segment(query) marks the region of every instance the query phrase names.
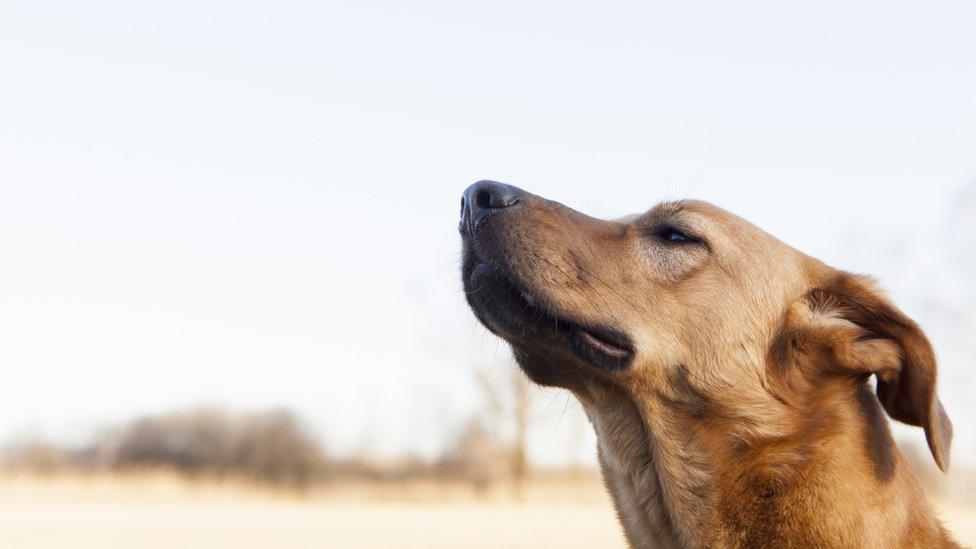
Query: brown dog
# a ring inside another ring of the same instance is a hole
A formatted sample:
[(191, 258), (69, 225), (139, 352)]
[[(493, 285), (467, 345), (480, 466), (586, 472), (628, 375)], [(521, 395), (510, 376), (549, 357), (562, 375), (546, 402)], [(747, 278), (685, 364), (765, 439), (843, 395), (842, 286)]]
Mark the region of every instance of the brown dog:
[[(521, 368), (537, 383), (570, 389), (583, 405), (598, 435), (601, 467), (629, 543), (636, 547), (956, 547), (936, 518), (893, 441), (882, 408), (895, 420), (922, 427), (936, 463), (947, 468), (952, 427), (936, 395), (936, 364), (931, 346), (918, 326), (880, 293), (869, 279), (839, 271), (793, 249), (740, 218), (707, 203), (692, 201), (665, 202), (644, 214), (617, 221), (602, 221), (504, 184), (484, 180), (469, 187), (462, 198), (463, 284), (475, 316), (490, 330), (508, 341)], [(878, 379), (876, 394), (867, 382), (872, 374)]]

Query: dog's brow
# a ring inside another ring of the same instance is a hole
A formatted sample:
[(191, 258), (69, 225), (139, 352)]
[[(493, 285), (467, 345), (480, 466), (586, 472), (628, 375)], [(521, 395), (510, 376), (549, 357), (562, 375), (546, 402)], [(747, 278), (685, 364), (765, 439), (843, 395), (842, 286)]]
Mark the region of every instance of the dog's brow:
[(703, 228), (703, 223), (696, 218), (701, 217), (696, 215), (681, 202), (664, 202), (657, 205), (643, 215), (634, 218), (634, 222), (644, 226), (651, 227), (666, 225), (672, 225), (684, 228), (697, 229)]

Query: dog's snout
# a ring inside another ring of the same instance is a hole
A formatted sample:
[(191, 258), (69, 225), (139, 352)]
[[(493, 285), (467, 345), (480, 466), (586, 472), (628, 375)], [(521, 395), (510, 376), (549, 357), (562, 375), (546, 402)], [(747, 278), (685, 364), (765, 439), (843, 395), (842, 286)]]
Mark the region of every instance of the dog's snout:
[(491, 214), (514, 205), (519, 202), (525, 193), (517, 187), (489, 180), (483, 180), (473, 184), (466, 189), (462, 195), (461, 204), (461, 218), (459, 227), (462, 231), (466, 229), (471, 232), (477, 225)]

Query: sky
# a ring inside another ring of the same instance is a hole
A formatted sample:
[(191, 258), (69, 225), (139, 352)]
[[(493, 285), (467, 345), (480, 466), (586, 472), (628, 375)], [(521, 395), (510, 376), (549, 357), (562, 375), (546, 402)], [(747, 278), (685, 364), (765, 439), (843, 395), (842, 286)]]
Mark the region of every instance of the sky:
[[(246, 408), (286, 405), (304, 414), (336, 452), (431, 453), (445, 433), (478, 405), (470, 368), (487, 363), (501, 377), (508, 369), (506, 349), (476, 324), (459, 292), (457, 224), (460, 192), (483, 177), (505, 181), (600, 217), (639, 212), (666, 198), (696, 197), (717, 203), (833, 266), (876, 274), (908, 312), (941, 327), (935, 301), (967, 291), (973, 273), (944, 261), (946, 245), (968, 256), (945, 226), (967, 185), (976, 183), (976, 6), (969, 2), (824, 2), (803, 6), (772, 2), (599, 3), (565, 2), (56, 2), (0, 2), (0, 373), (0, 437), (29, 433), (75, 441), (120, 418), (201, 404)], [(965, 349), (942, 356), (947, 405), (972, 418)], [(561, 423), (544, 407), (545, 424), (533, 442), (538, 460), (560, 459), (550, 443)], [(540, 401), (559, 412), (565, 395), (541, 390)], [(950, 346), (956, 341), (944, 333), (929, 334)]]

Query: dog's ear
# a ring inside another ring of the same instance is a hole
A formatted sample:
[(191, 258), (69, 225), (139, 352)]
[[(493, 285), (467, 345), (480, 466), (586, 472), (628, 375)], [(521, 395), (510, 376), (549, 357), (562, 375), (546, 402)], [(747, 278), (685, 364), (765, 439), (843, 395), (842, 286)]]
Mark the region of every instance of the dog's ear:
[(936, 360), (930, 343), (918, 325), (891, 303), (875, 286), (870, 278), (837, 272), (794, 304), (788, 312), (783, 328), (772, 349), (779, 359), (811, 374), (849, 376), (857, 380), (873, 374), (877, 379), (877, 396), (887, 413), (896, 420), (924, 428), (929, 447), (936, 462), (943, 471), (947, 469), (953, 428), (936, 394)]

